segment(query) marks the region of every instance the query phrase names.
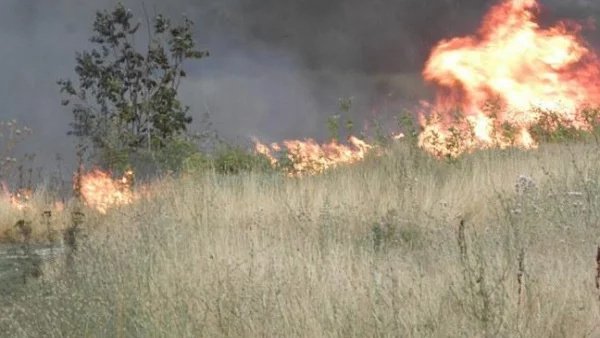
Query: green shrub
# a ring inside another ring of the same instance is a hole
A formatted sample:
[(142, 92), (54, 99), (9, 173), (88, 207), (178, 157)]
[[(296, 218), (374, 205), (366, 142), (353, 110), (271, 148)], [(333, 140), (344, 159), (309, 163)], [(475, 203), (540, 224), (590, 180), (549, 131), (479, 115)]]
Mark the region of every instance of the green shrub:
[(172, 140), (162, 149), (157, 154), (157, 161), (162, 169), (175, 172), (179, 172), (183, 169), (184, 161), (194, 155), (199, 154), (198, 148), (189, 140), (182, 138), (177, 138)]
[(182, 168), (183, 172), (190, 173), (201, 173), (211, 169), (213, 166), (213, 162), (211, 158), (204, 154), (198, 152), (189, 156), (183, 160), (182, 164)]
[(135, 151), (129, 149), (117, 150), (112, 150), (107, 148), (101, 149), (98, 153), (98, 166), (116, 173), (121, 173), (125, 171), (127, 167), (132, 166), (136, 172), (142, 173), (173, 172), (177, 173), (182, 171), (184, 165), (184, 161), (195, 154), (199, 153), (197, 146), (190, 140), (184, 137), (178, 137), (170, 140), (163, 148), (154, 150), (139, 149)]
[(268, 158), (261, 154), (252, 153), (242, 148), (226, 145), (219, 149), (216, 153), (213, 160), (215, 170), (219, 173), (224, 174), (237, 174), (243, 172), (257, 171), (264, 172), (273, 170)]
[(549, 143), (562, 142), (583, 139), (589, 132), (578, 129), (567, 119), (556, 112), (544, 111), (538, 111), (540, 117), (537, 122), (529, 129), (534, 139), (542, 143)]

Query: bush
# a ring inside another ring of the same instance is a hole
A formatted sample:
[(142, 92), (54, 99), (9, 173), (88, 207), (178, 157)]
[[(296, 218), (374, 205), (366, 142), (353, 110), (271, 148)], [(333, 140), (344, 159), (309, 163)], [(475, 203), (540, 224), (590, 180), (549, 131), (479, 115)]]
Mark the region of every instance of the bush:
[(182, 161), (182, 171), (186, 173), (201, 173), (207, 171), (213, 167), (213, 162), (211, 158), (199, 152), (191, 155), (186, 158)]
[(534, 139), (541, 143), (557, 143), (570, 141), (583, 140), (594, 136), (598, 131), (600, 112), (599, 108), (587, 108), (581, 113), (582, 117), (577, 121), (581, 124), (591, 126), (590, 130), (578, 128), (572, 121), (555, 112), (538, 110), (539, 118), (536, 124), (531, 127), (530, 131)]
[(184, 161), (193, 155), (199, 153), (198, 147), (190, 140), (184, 137), (177, 137), (165, 144), (164, 148), (149, 151), (144, 149), (140, 149), (134, 152), (127, 150), (116, 151), (107, 149), (102, 149), (98, 157), (99, 161), (97, 164), (101, 167), (117, 173), (121, 173), (125, 171), (127, 167), (132, 166), (136, 173), (142, 176), (153, 175), (157, 173), (173, 172), (178, 173), (184, 169)]
[(214, 167), (217, 172), (223, 174), (237, 174), (243, 172), (257, 171), (262, 172), (274, 171), (268, 159), (263, 155), (249, 152), (241, 148), (227, 145), (218, 150), (214, 158)]
[(179, 172), (183, 169), (184, 161), (189, 158), (189, 157), (199, 153), (198, 148), (193, 143), (186, 139), (179, 138), (173, 140), (167, 144), (165, 148), (161, 149), (157, 154), (157, 161), (162, 169), (175, 172)]
[(245, 172), (273, 172), (274, 168), (270, 164), (269, 160), (264, 155), (252, 153), (242, 148), (229, 145), (224, 145), (211, 156), (198, 152), (186, 157), (182, 162), (182, 170), (187, 173), (202, 173), (208, 170), (214, 169), (216, 173), (223, 174), (237, 174)]

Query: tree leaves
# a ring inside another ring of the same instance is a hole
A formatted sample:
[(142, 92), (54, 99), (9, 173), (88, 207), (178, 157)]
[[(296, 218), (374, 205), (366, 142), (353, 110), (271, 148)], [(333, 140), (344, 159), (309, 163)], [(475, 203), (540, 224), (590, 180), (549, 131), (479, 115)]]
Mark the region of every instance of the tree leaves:
[(177, 96), (177, 88), (181, 79), (187, 74), (183, 67), (183, 61), (187, 59), (200, 59), (209, 55), (207, 51), (196, 51), (192, 32), (193, 22), (185, 17), (181, 25), (173, 26), (162, 14), (158, 14), (150, 24), (153, 30), (145, 51), (136, 50), (133, 43), (136, 34), (141, 26), (141, 22), (134, 22), (134, 15), (120, 3), (111, 11), (97, 11), (93, 25), (93, 32), (90, 41), (97, 47), (76, 53), (76, 61), (75, 72), (78, 78), (77, 88), (71, 80), (59, 80), (60, 92), (72, 98), (62, 100), (63, 105), (72, 107), (72, 112), (74, 117), (69, 134), (80, 137), (90, 142), (94, 148), (115, 147), (114, 151), (146, 149), (165, 146), (173, 137), (185, 131), (192, 118), (188, 115), (189, 107), (182, 105)]

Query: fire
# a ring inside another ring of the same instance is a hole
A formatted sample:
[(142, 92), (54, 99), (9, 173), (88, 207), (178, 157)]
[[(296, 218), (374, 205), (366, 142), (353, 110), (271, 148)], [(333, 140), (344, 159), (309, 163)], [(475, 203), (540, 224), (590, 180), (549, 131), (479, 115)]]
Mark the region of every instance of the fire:
[[(549, 28), (542, 28), (535, 20), (539, 6), (537, 0), (503, 0), (487, 13), (476, 35), (440, 41), (432, 50), (422, 73), (424, 79), (438, 87), (435, 101), (431, 103), (423, 101), (419, 117), (423, 130), (418, 139), (419, 147), (439, 157), (455, 157), (475, 149), (495, 147), (503, 148), (515, 146), (531, 150), (538, 145), (529, 130), (547, 115), (556, 116), (561, 123), (578, 130), (590, 130), (597, 121), (589, 116), (590, 109), (600, 105), (600, 59), (580, 37), (582, 26), (575, 23), (560, 22)], [(351, 137), (352, 148), (334, 142), (321, 145), (312, 140), (286, 140), (282, 145), (275, 143), (268, 146), (256, 141), (256, 151), (267, 156), (273, 165), (280, 163), (272, 154), (285, 148), (293, 166), (290, 175), (315, 174), (342, 163), (353, 163), (362, 159), (366, 151), (374, 147), (361, 140)], [(552, 132), (556, 123), (538, 124)], [(453, 118), (452, 110), (459, 110), (463, 119)], [(399, 139), (404, 136), (400, 132), (392, 138)]]
[[(146, 187), (140, 187), (138, 192), (133, 192), (134, 172), (131, 170), (127, 170), (121, 179), (113, 179), (110, 173), (102, 171), (97, 168), (87, 173), (81, 175), (80, 182), (80, 195), (85, 205), (95, 209), (101, 213), (107, 213), (108, 209), (114, 206), (130, 204), (142, 197), (149, 197)], [(30, 189), (20, 189), (12, 194), (5, 183), (0, 183), (3, 193), (4, 199), (14, 208), (18, 210), (24, 210), (31, 207), (31, 200), (34, 192)], [(59, 201), (51, 203), (56, 211), (63, 211), (65, 207), (63, 202)], [(78, 189), (75, 183), (74, 189)]]
[[(285, 148), (286, 157), (290, 162), (290, 167), (288, 170), (288, 176), (301, 176), (318, 174), (328, 169), (344, 164), (351, 164), (363, 160), (368, 151), (375, 147), (354, 136), (350, 136), (348, 140), (350, 145), (341, 144), (336, 141), (332, 141), (324, 144), (318, 144), (314, 139), (298, 140), (286, 140), (281, 143), (273, 143), (267, 146), (255, 139), (255, 150), (267, 157), (273, 166), (277, 166), (281, 162), (277, 158), (274, 153), (280, 152)], [(394, 138), (401, 138), (400, 133)]]
[(132, 170), (127, 170), (122, 178), (116, 180), (112, 178), (110, 173), (102, 171), (98, 169), (94, 169), (88, 173), (80, 175), (80, 192), (83, 200), (86, 205), (96, 209), (101, 213), (107, 213), (108, 209), (113, 206), (130, 204), (142, 197), (132, 190), (134, 174)]
[(27, 208), (32, 197), (34, 193), (29, 189), (20, 189), (14, 193), (11, 193), (6, 184), (3, 183), (1, 184), (4, 197), (12, 207), (18, 210), (23, 210)]
[[(19, 189), (14, 192), (10, 191), (5, 183), (0, 183), (2, 190), (2, 196), (5, 201), (14, 209), (22, 211), (31, 208), (32, 199), (34, 194), (34, 190), (26, 188)], [(63, 202), (57, 201), (52, 203), (55, 210), (58, 211), (62, 211), (64, 208)]]
[[(419, 137), (419, 145), (433, 154), (457, 156), (464, 152), (477, 148), (518, 146), (529, 149), (537, 146), (528, 129), (536, 123), (543, 112), (553, 112), (574, 128), (585, 130), (591, 127), (584, 115), (585, 107), (600, 104), (600, 62), (598, 57), (580, 37), (581, 26), (574, 23), (561, 22), (549, 28), (542, 28), (534, 21), (538, 5), (537, 0), (505, 0), (488, 11), (476, 36), (461, 37), (441, 41), (433, 49), (423, 71), (424, 79), (439, 86), (434, 105), (425, 104), (424, 111), (431, 113), (428, 120), (423, 112), (420, 117), (424, 131)], [(465, 124), (452, 121), (449, 112), (453, 109), (459, 109), (466, 118)], [(517, 131), (512, 139), (499, 132), (503, 125), (509, 125)], [(486, 109), (486, 103), (495, 100), (499, 105), (494, 109)]]

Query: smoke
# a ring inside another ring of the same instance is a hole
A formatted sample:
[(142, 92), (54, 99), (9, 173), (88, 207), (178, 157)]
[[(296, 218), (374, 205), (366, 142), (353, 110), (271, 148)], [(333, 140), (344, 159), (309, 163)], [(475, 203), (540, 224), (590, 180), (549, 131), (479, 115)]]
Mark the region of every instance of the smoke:
[[(338, 98), (354, 96), (356, 104), (352, 111), (357, 125), (369, 117), (373, 107), (381, 107), (386, 102), (391, 114), (427, 95), (429, 90), (420, 82), (419, 73), (430, 49), (440, 39), (474, 32), (493, 0), (302, 0), (205, 0), (135, 1), (123, 1), (139, 19), (144, 19), (144, 6), (152, 17), (155, 10), (177, 21), (185, 12), (196, 24), (196, 39), (200, 48), (209, 50), (212, 56), (189, 65), (189, 77), (180, 90), (196, 121), (208, 112), (218, 132), (226, 138), (243, 141), (254, 135), (266, 141), (275, 141), (282, 138), (323, 137), (326, 133), (325, 122), (328, 116), (338, 113)], [(59, 152), (68, 164), (74, 165), (74, 139), (65, 136), (72, 117), (70, 110), (61, 106), (56, 79), (73, 77), (75, 52), (89, 47), (88, 39), (96, 10), (111, 9), (117, 2), (112, 0), (7, 0), (0, 3), (0, 97), (2, 104), (0, 120), (16, 118), (32, 128), (35, 134), (21, 147), (24, 151), (37, 153), (37, 165), (52, 167)], [(568, 7), (570, 17), (583, 18), (585, 3), (572, 2), (567, 6), (558, 1), (547, 0), (542, 3), (560, 14)], [(559, 17), (554, 11), (549, 17)]]

